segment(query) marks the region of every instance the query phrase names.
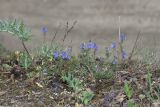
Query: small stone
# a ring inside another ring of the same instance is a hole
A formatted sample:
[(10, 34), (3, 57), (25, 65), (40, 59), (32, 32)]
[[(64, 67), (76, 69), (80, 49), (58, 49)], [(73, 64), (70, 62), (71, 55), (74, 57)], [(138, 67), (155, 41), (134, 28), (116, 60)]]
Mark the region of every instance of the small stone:
[(139, 99), (143, 100), (145, 97), (145, 95), (141, 94), (139, 95)]

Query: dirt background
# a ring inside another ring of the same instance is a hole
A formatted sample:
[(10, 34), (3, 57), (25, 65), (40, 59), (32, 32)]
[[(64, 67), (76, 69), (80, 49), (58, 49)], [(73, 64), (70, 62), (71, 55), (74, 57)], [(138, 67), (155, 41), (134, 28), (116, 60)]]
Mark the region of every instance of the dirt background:
[[(71, 45), (73, 46), (73, 51), (76, 53), (78, 50), (80, 42), (86, 42), (90, 40), (95, 41), (99, 46), (99, 53), (104, 52), (105, 47), (109, 45), (113, 41), (118, 41), (118, 16), (121, 16), (121, 31), (127, 35), (127, 40), (126, 45), (127, 50), (131, 50), (136, 37), (139, 31), (141, 31), (141, 35), (140, 46), (151, 47), (158, 47), (160, 44), (159, 39), (160, 41), (160, 5), (160, 0), (0, 0), (0, 19), (17, 18), (15, 19), (23, 20), (32, 30), (33, 37), (31, 41), (26, 44), (31, 49), (41, 45), (43, 40), (43, 36), (41, 30), (42, 26), (47, 26), (49, 29), (49, 33), (47, 34), (47, 38), (48, 42), (51, 41), (54, 32), (58, 29), (59, 33), (57, 35), (56, 40), (60, 42), (63, 37), (64, 33), (64, 29), (67, 21), (71, 24), (75, 21), (77, 21), (77, 24), (67, 38), (65, 42), (66, 46)], [(0, 33), (0, 42), (8, 49), (13, 50), (18, 49), (22, 49), (20, 42), (15, 38), (5, 33)]]

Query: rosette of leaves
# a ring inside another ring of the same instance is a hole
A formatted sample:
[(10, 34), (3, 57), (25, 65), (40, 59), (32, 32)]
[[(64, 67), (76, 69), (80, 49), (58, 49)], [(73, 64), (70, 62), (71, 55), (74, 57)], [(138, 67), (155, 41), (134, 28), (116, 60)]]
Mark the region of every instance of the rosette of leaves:
[(82, 90), (83, 86), (80, 80), (72, 75), (71, 73), (67, 73), (66, 75), (62, 76), (63, 81), (66, 81), (69, 87), (73, 89), (75, 92), (80, 92), (78, 91)]
[(83, 91), (82, 94), (81, 98), (81, 102), (86, 105), (89, 104), (90, 100), (91, 101), (94, 96), (94, 95), (92, 92), (88, 91)]

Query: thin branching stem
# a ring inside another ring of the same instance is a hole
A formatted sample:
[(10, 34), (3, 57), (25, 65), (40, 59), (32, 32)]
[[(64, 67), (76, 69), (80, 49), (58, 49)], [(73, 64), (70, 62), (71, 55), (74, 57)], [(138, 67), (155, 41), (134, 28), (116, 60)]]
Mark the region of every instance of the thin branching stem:
[(136, 39), (136, 40), (133, 47), (129, 57), (128, 58), (129, 62), (130, 61), (136, 48), (137, 48), (137, 43), (141, 34), (141, 31), (139, 31), (137, 36)]
[(54, 33), (54, 35), (51, 41), (50, 48), (51, 48), (56, 37), (59, 31), (59, 29), (60, 25), (58, 28)]
[(69, 28), (69, 25), (67, 21), (67, 24), (65, 32), (64, 37), (62, 40), (63, 43), (62, 46), (64, 45), (64, 42), (66, 38), (71, 31), (74, 27), (77, 22), (78, 21), (74, 21), (72, 26)]

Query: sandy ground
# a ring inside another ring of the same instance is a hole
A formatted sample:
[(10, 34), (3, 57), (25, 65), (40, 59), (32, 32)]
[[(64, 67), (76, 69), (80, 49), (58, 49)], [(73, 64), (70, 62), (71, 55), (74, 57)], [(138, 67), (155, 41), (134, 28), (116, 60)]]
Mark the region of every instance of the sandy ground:
[[(79, 45), (82, 42), (86, 42), (89, 40), (95, 41), (100, 47), (99, 52), (104, 52), (104, 48), (109, 45), (113, 41), (118, 40), (118, 16), (121, 16), (121, 32), (125, 33), (128, 37), (128, 41), (126, 43), (127, 48), (129, 51), (132, 47), (136, 37), (136, 36), (140, 30), (142, 35), (140, 43), (141, 46), (152, 47), (160, 45), (159, 41), (160, 39), (160, 20), (159, 22), (160, 16), (160, 0), (0, 0), (0, 19), (15, 18), (22, 20), (32, 29), (33, 36), (31, 41), (27, 43), (27, 46), (32, 49), (42, 44), (42, 40), (43, 36), (40, 30), (42, 26), (46, 26), (49, 28), (49, 32), (47, 35), (47, 40), (50, 41), (52, 37), (57, 28), (59, 32), (57, 35), (56, 40), (59, 41), (63, 38), (64, 33), (64, 29), (67, 21), (71, 24), (75, 21), (77, 21), (77, 24), (69, 35), (66, 40), (66, 46), (70, 43), (73, 47), (73, 51), (76, 52), (78, 51)], [(0, 41), (6, 48), (11, 50), (18, 49), (22, 48), (19, 41), (15, 38), (11, 37), (4, 33), (0, 33)]]

